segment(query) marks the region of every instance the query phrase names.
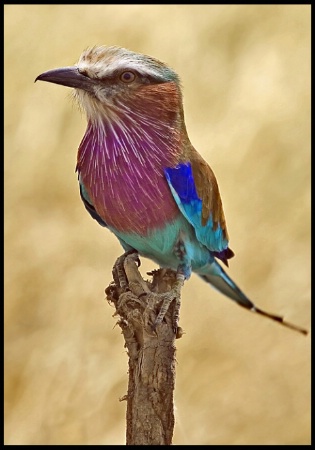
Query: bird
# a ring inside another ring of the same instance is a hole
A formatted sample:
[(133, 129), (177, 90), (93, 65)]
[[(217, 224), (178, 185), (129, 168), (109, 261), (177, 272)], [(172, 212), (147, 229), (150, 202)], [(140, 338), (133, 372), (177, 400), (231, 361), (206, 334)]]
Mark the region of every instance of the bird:
[[(194, 273), (220, 292), (244, 308), (269, 318), (300, 333), (307, 334), (307, 330), (285, 321), (283, 317), (265, 311), (257, 307), (243, 292), (222, 267), (227, 266), (234, 253), (229, 246), (229, 237), (217, 180), (210, 166), (191, 144), (185, 125), (182, 88), (179, 76), (169, 65), (151, 56), (117, 46), (95, 46), (85, 49), (75, 65), (49, 70), (39, 75), (36, 79), (73, 88), (74, 97), (87, 117), (87, 128), (78, 149), (76, 169), (78, 177), (80, 195), (86, 209), (94, 220), (117, 237), (126, 255), (132, 253), (151, 259), (161, 267), (175, 270), (177, 283), (168, 303), (179, 294), (186, 280)], [(163, 319), (164, 311), (158, 317), (156, 325)]]

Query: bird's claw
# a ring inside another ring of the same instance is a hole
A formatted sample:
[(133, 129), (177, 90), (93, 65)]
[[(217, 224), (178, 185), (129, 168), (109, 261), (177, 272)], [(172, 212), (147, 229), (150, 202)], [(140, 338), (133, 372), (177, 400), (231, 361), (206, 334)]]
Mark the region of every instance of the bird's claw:
[(124, 265), (126, 258), (130, 258), (131, 257), (136, 262), (138, 267), (140, 267), (141, 263), (139, 257), (139, 256), (136, 250), (133, 249), (126, 252), (122, 255), (118, 257), (113, 267), (113, 268), (112, 272), (115, 283), (119, 285), (121, 289), (126, 290), (128, 286), (128, 280), (124, 269)]
[(174, 304), (171, 318), (172, 322), (173, 332), (177, 335), (179, 319), (179, 313), (181, 301), (181, 289), (183, 285), (185, 278), (179, 274), (177, 276), (177, 280), (172, 289), (168, 292), (160, 294), (154, 293), (150, 294), (150, 299), (148, 303), (148, 308), (153, 310), (153, 305), (157, 302), (162, 302), (160, 309), (156, 318), (154, 322), (151, 327), (153, 331), (156, 331), (156, 328), (161, 324), (167, 313), (171, 304), (174, 300)]

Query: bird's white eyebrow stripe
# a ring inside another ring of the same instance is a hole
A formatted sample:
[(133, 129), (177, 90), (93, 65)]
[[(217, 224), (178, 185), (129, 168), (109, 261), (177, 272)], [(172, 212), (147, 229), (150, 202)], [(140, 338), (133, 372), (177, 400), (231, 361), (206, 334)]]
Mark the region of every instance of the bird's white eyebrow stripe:
[(92, 64), (88, 62), (82, 61), (78, 63), (79, 68), (83, 69), (85, 68), (89, 69), (93, 68), (97, 74), (98, 77), (105, 77), (110, 76), (121, 70), (133, 70), (143, 75), (151, 76), (161, 78), (160, 73), (152, 67), (150, 67), (147, 65), (143, 64), (141, 60), (137, 61), (128, 59), (121, 59), (123, 60), (112, 61), (109, 66), (104, 66), (104, 62), (97, 62)]
[(110, 78), (117, 75), (117, 72), (125, 70), (133, 70), (139, 73), (141, 76), (154, 78), (158, 82), (174, 81), (178, 83), (180, 82), (178, 75), (172, 69), (162, 62), (156, 59), (146, 55), (140, 54), (116, 47), (94, 47), (83, 52), (76, 66), (80, 69), (85, 71), (92, 78)]

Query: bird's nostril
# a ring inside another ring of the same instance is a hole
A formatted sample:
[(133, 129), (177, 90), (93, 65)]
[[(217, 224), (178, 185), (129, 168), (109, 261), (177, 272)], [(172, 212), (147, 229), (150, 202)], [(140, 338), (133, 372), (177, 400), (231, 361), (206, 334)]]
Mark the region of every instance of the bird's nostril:
[(79, 73), (84, 76), (89, 77), (89, 76), (86, 70), (84, 69), (78, 69)]

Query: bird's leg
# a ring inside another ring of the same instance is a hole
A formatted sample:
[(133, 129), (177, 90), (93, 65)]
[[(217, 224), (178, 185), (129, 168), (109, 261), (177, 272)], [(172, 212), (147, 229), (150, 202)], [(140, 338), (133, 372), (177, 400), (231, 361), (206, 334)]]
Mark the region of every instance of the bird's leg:
[(135, 249), (131, 249), (131, 250), (125, 252), (124, 254), (117, 258), (112, 270), (113, 278), (116, 284), (117, 285), (121, 287), (121, 289), (126, 290), (127, 286), (128, 286), (128, 282), (124, 268), (124, 263), (126, 258), (130, 255), (134, 254), (135, 261), (137, 262), (138, 266), (139, 267), (141, 263), (139, 258), (138, 253)]
[(161, 323), (165, 316), (173, 300), (175, 302), (172, 319), (174, 332), (176, 333), (177, 331), (179, 319), (179, 313), (181, 301), (181, 290), (184, 284), (185, 279), (189, 278), (191, 274), (191, 265), (188, 259), (185, 245), (183, 237), (180, 232), (177, 242), (174, 247), (174, 252), (178, 258), (181, 263), (179, 265), (177, 269), (176, 280), (171, 290), (164, 294), (158, 294), (159, 298), (162, 299), (162, 305), (159, 312), (157, 317), (153, 326), (154, 329)]
[(172, 289), (168, 292), (161, 294), (153, 294), (154, 297), (151, 299), (158, 300), (162, 300), (162, 304), (153, 326), (153, 330), (162, 322), (173, 300), (175, 303), (172, 319), (174, 333), (176, 334), (179, 318), (180, 302), (181, 288), (183, 287), (185, 279), (184, 275), (177, 273), (176, 277), (176, 281)]

